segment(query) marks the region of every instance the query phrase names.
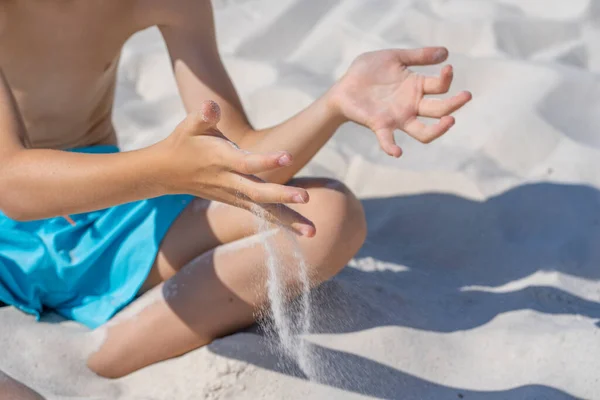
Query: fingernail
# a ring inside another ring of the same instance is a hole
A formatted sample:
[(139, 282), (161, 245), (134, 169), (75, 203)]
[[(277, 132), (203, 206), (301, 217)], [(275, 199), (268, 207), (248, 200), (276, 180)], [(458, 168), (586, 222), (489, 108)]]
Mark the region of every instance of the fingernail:
[(305, 203), (304, 197), (300, 194), (295, 194), (293, 197), (294, 202), (297, 203)]
[(202, 117), (205, 122), (210, 123), (216, 120), (220, 120), (221, 112), (220, 108), (217, 103), (211, 100), (207, 100), (203, 102), (202, 109)]
[(310, 236), (312, 231), (310, 227), (307, 226), (303, 226), (299, 228), (299, 229), (303, 236)]
[(446, 55), (447, 53), (445, 49), (440, 49), (436, 51), (434, 55), (434, 59), (439, 62), (443, 61), (446, 57)]
[(283, 166), (287, 166), (291, 164), (291, 157), (287, 154), (285, 154), (278, 158), (278, 165)]

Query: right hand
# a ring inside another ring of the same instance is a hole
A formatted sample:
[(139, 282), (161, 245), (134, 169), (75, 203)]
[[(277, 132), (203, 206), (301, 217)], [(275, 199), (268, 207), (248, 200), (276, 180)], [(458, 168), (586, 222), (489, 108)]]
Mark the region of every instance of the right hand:
[[(427, 77), (412, 71), (408, 67), (415, 65), (434, 65), (445, 61), (448, 56), (448, 50), (442, 47), (418, 49), (395, 49), (381, 50), (363, 54), (352, 63), (347, 72), (336, 84), (329, 93), (330, 102), (339, 119), (352, 121), (371, 129), (376, 135), (383, 150), (391, 156), (400, 157), (403, 150), (395, 143), (394, 130), (401, 130), (423, 143), (429, 143), (446, 133), (455, 123), (454, 117), (450, 115), (462, 107), (472, 99), (471, 92), (463, 91), (452, 97), (442, 100), (425, 97), (426, 95), (447, 93), (453, 80), (453, 68), (448, 65), (443, 68), (439, 77)], [(438, 119), (433, 125), (424, 125), (418, 117)]]
[(205, 199), (217, 201), (252, 211), (258, 206), (267, 213), (260, 213), (272, 222), (291, 228), (298, 233), (310, 237), (315, 236), (315, 228), (312, 222), (282, 203), (307, 203), (310, 197), (305, 189), (263, 182), (255, 174), (291, 165), (292, 161), (291, 155), (284, 151), (265, 154), (251, 153), (241, 150), (215, 127), (220, 118), (220, 109), (215, 102), (205, 101), (200, 111), (190, 113), (184, 121), (180, 123), (169, 137), (155, 145), (159, 157), (165, 161), (163, 170), (168, 173), (162, 180), (168, 193), (188, 193)]

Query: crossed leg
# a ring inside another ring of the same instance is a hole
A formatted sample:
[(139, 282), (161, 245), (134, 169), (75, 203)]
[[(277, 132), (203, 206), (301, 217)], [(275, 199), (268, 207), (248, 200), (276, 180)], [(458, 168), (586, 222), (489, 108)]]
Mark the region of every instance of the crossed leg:
[[(151, 364), (180, 355), (207, 344), (213, 340), (248, 326), (254, 322), (256, 313), (267, 305), (266, 271), (264, 250), (255, 234), (256, 224), (254, 216), (247, 211), (220, 204), (212, 204), (200, 199), (194, 202), (182, 213), (165, 238), (152, 271), (141, 291), (149, 291), (101, 328), (107, 331), (105, 343), (88, 360), (88, 366), (99, 375), (114, 378), (123, 376)], [(317, 231), (314, 238), (298, 237), (297, 242), (307, 262), (311, 285), (316, 286), (338, 273), (362, 246), (366, 236), (366, 224), (361, 204), (342, 183), (326, 179), (298, 179), (291, 183), (307, 189), (311, 199), (309, 204), (291, 206), (313, 221)], [(297, 275), (288, 269), (282, 280), (291, 293), (300, 286)], [(277, 247), (286, 245), (288, 233), (280, 232), (271, 237)], [(294, 265), (293, 255), (282, 251), (283, 264)]]

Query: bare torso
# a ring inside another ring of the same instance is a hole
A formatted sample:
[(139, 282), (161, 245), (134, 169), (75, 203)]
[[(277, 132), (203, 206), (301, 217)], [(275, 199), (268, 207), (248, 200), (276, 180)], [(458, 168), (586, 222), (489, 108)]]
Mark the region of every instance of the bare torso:
[(124, 43), (131, 35), (146, 26), (138, 26), (134, 18), (133, 1), (87, 0), (0, 0), (0, 65), (6, 75), (23, 117), (31, 147), (62, 149), (100, 144), (116, 144), (116, 138), (111, 118), (117, 68), (120, 51)]

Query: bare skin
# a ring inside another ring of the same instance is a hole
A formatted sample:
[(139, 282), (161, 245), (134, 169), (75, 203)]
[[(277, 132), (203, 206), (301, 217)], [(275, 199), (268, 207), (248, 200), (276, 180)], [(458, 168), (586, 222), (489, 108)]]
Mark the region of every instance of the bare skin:
[[(103, 346), (87, 360), (90, 368), (102, 376), (119, 377), (156, 362), (179, 355), (253, 323), (255, 312), (266, 306), (264, 261), (261, 247), (251, 246), (227, 251), (227, 245), (254, 235), (254, 221), (248, 210), (256, 202), (267, 208), (271, 219), (300, 233), (298, 241), (310, 266), (311, 283), (315, 286), (335, 275), (361, 247), (367, 231), (361, 204), (340, 182), (315, 179), (291, 180), (344, 122), (352, 121), (371, 128), (385, 153), (398, 158), (402, 150), (394, 143), (393, 132), (399, 129), (426, 144), (446, 133), (455, 122), (450, 114), (471, 100), (470, 92), (462, 92), (446, 100), (428, 99), (425, 95), (447, 93), (452, 80), (452, 66), (445, 66), (438, 77), (426, 77), (410, 72), (409, 66), (441, 63), (449, 56), (445, 48), (377, 51), (360, 56), (341, 79), (311, 106), (279, 125), (257, 131), (249, 123), (217, 51), (211, 5), (208, 0), (85, 0), (6, 0), (0, 3), (0, 66), (5, 78), (0, 85), (0, 210), (16, 219), (28, 220), (88, 211), (164, 194), (189, 193), (204, 199), (186, 209), (169, 231), (143, 290), (162, 293), (132, 321), (118, 316), (106, 328), (109, 334)], [(124, 42), (133, 33), (155, 24), (159, 27), (168, 47), (181, 96), (189, 115), (167, 139), (145, 149), (120, 154), (98, 155), (66, 153), (64, 148), (117, 143), (110, 119), (118, 54)], [(416, 119), (420, 115), (439, 119), (437, 123), (427, 127)], [(287, 284), (293, 289), (297, 284), (291, 276)], [(229, 140), (250, 153), (233, 148)], [(274, 207), (273, 203), (286, 203), (288, 207)], [(282, 233), (274, 240), (284, 240)]]
[(44, 398), (36, 392), (19, 382), (4, 373), (0, 369), (0, 392), (2, 400), (43, 400)]

